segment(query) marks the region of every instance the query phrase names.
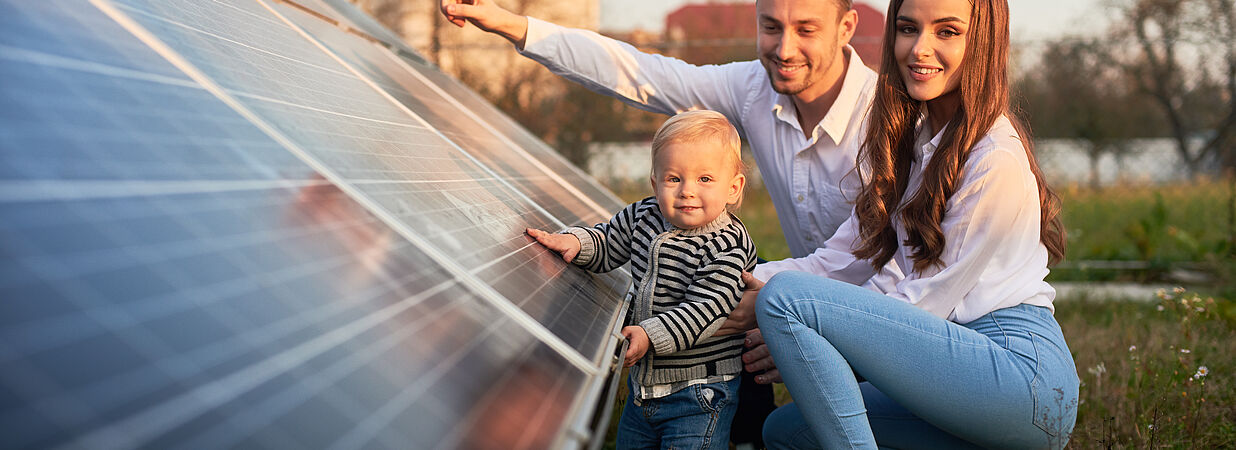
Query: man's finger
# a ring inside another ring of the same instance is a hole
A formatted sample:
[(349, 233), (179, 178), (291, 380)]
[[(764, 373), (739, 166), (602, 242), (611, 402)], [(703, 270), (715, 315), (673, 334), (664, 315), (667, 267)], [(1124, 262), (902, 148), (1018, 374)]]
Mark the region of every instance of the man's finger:
[(775, 364), (772, 358), (763, 358), (744, 365), (744, 369), (749, 372), (755, 373), (772, 369), (776, 369)]
[(465, 19), (470, 19), (475, 17), (476, 11), (476, 6), (469, 4), (452, 3), (446, 4), (445, 13), (453, 22), (457, 20), (461, 22)]
[(778, 370), (774, 368), (762, 374), (755, 377), (757, 384), (768, 384), (779, 383), (783, 382), (780, 374)]
[(742, 359), (745, 364), (750, 364), (763, 359), (767, 359), (771, 356), (766, 345), (759, 345), (750, 348), (742, 354)]
[(753, 276), (750, 272), (744, 271), (741, 275), (741, 280), (746, 286), (745, 290), (749, 291), (754, 290), (758, 290), (762, 288), (764, 284), (764, 282)]
[(466, 22), (465, 19), (457, 17), (449, 12), (450, 6), (455, 4), (457, 0), (440, 0), (440, 10), (449, 22), (459, 27), (463, 27)]
[(766, 343), (762, 337), (762, 333), (759, 328), (755, 328), (750, 330), (746, 332), (745, 347), (751, 348), (764, 345)]

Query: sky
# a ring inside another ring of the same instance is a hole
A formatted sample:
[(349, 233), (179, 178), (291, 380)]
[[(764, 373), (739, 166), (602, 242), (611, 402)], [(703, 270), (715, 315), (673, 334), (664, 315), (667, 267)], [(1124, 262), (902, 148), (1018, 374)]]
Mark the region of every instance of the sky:
[[(1064, 34), (1083, 34), (1101, 31), (1105, 26), (1106, 20), (1102, 10), (1103, 0), (1010, 0), (1011, 36), (1014, 44), (1040, 42)], [(636, 28), (659, 32), (664, 26), (664, 17), (670, 12), (687, 3), (704, 3), (708, 0), (600, 0), (600, 11), (601, 29), (607, 31), (624, 31)], [(865, 3), (881, 11), (887, 11), (888, 0), (856, 0), (857, 3)]]

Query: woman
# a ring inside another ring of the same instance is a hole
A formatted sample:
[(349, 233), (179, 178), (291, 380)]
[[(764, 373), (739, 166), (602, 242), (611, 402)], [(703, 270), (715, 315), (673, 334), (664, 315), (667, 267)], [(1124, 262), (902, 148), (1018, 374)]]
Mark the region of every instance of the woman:
[[(1053, 313), (1054, 289), (1044, 281), (1048, 264), (1063, 257), (1064, 239), (1057, 198), (1044, 182), (1030, 149), (1030, 141), (1010, 114), (1007, 85), (1008, 9), (1006, 0), (892, 0), (889, 9), (879, 86), (859, 164), (869, 181), (856, 200), (854, 214), (824, 247), (808, 257), (760, 265), (755, 278), (769, 280), (759, 294), (755, 315), (771, 355), (795, 402), (777, 410), (766, 422), (764, 436), (769, 447), (956, 448), (971, 446), (1006, 448), (1063, 448), (1076, 418), (1078, 380), (1074, 364)], [(899, 280), (873, 279), (874, 269), (892, 261), (907, 275)], [(867, 282), (885, 293), (855, 286)]]

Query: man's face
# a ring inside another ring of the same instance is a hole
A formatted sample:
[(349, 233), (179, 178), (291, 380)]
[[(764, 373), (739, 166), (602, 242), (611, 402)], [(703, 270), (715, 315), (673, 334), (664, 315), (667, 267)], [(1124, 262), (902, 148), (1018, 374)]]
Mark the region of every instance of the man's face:
[(856, 14), (852, 11), (842, 12), (833, 0), (757, 0), (757, 47), (760, 61), (768, 73), (773, 89), (779, 93), (798, 97), (803, 100), (811, 101), (830, 89), (835, 82), (841, 79), (845, 66), (840, 50), (848, 43), (856, 24)]

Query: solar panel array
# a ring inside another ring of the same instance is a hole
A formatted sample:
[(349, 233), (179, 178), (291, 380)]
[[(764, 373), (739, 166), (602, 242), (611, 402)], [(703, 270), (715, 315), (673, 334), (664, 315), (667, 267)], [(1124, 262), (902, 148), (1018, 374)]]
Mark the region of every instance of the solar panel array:
[(605, 220), (622, 205), (610, 194), (469, 89), (446, 76), (346, 1), (192, 0), (0, 0), (0, 276), (0, 434), (4, 448), (211, 448), (237, 446), (265, 448), (538, 448), (582, 445), (618, 342), (626, 274), (594, 275), (573, 268), (523, 234), (524, 227), (550, 229)]

